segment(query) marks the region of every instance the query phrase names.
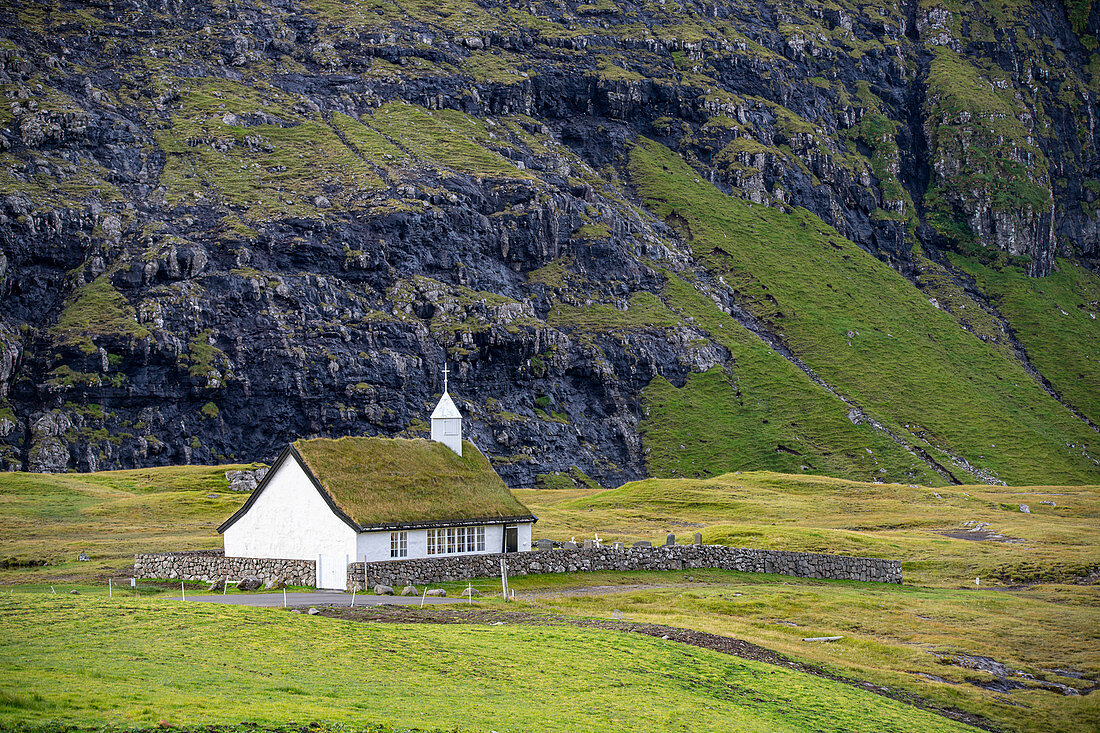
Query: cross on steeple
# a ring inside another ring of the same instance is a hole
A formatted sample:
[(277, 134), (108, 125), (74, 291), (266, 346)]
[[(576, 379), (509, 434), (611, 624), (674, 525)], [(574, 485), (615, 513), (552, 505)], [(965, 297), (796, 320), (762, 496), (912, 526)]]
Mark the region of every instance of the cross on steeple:
[(446, 362), (443, 370), (444, 382), (444, 393), (448, 392), (448, 375), (450, 370), (446, 367)]

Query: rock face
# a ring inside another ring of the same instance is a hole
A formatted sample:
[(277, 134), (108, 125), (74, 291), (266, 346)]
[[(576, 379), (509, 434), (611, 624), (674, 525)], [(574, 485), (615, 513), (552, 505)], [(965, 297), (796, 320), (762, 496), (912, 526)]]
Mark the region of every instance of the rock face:
[[(658, 140), (724, 193), (818, 224), (845, 239), (916, 280), (944, 267), (955, 289), (974, 286), (943, 257), (949, 251), (1048, 275), (1060, 255), (1095, 267), (1100, 261), (1100, 154), (1095, 53), (1100, 13), (1025, 0), (1009, 21), (996, 4), (742, 2), (610, 7), (536, 2), (517, 15), (499, 0), (461, 4), (461, 11), (258, 1), (177, 5), (152, 0), (42, 14), (32, 0), (12, 0), (0, 17), (0, 470), (93, 470), (168, 464), (271, 460), (289, 440), (316, 435), (423, 435), (447, 363), (468, 433), (511, 485), (531, 485), (550, 473), (611, 485), (647, 474), (655, 432), (642, 394), (655, 383), (680, 388), (696, 375), (724, 371), (727, 400), (775, 422), (783, 389), (754, 394), (736, 372), (743, 359), (717, 329), (724, 318), (800, 369), (806, 366), (788, 329), (806, 315), (781, 311), (772, 292), (755, 293), (756, 273), (717, 271), (701, 261), (687, 217), (641, 201), (630, 152), (646, 137)], [(947, 476), (946, 464), (969, 449), (902, 410), (853, 422), (853, 437), (895, 431), (896, 465), (883, 476), (854, 438), (808, 434), (817, 462), (778, 440), (751, 446), (780, 468), (831, 471), (867, 480), (911, 480), (918, 471)], [(855, 383), (829, 386), (819, 397), (843, 412), (856, 408), (835, 394), (863, 392)], [(230, 489), (249, 492), (262, 477), (237, 475)], [(683, 280), (703, 301), (669, 296)]]

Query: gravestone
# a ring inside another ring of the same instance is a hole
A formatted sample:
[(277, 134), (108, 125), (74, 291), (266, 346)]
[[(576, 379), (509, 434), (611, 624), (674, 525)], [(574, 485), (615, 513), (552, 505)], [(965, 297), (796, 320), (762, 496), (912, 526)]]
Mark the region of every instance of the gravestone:
[(539, 539), (537, 542), (537, 549), (540, 551), (548, 551), (553, 549), (553, 541), (548, 539)]
[(642, 547), (652, 547), (652, 542), (644, 540), (642, 541), (638, 541), (633, 544), (633, 547), (637, 548)]
[(563, 549), (570, 550), (574, 550), (578, 549), (577, 543), (569, 541), (564, 543), (563, 544)]
[(702, 536), (701, 532), (694, 532), (694, 543), (697, 547), (702, 545)]
[(613, 549), (617, 551), (622, 551), (624, 548), (624, 543), (620, 542), (615, 542), (613, 545)]
[(675, 535), (672, 533), (668, 533), (666, 537), (665, 545), (670, 546), (675, 545)]
[(594, 541), (590, 539), (586, 539), (584, 542), (584, 550), (590, 550), (594, 549)]

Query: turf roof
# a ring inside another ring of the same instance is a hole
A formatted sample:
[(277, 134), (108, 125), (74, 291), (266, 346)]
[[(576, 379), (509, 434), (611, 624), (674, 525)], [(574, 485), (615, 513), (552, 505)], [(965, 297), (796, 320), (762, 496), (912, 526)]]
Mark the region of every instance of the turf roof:
[(531, 517), (530, 511), (514, 497), (483, 454), (470, 442), (464, 440), (462, 457), (440, 443), (422, 439), (396, 439), (369, 437), (345, 437), (337, 439), (297, 440), (293, 446), (337, 507), (362, 527), (483, 519), (524, 518)]

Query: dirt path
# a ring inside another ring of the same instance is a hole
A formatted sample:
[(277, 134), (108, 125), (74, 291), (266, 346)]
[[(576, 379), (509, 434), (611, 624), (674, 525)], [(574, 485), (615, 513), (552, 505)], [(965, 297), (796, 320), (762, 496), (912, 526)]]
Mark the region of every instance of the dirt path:
[[(944, 708), (912, 693), (834, 674), (814, 665), (793, 660), (779, 653), (739, 639), (665, 625), (551, 615), (478, 608), (440, 607), (423, 609), (394, 606), (379, 606), (364, 609), (330, 608), (320, 610), (321, 615), (349, 620), (396, 623), (462, 624), (498, 625), (503, 624), (558, 626), (570, 626), (642, 634), (807, 673), (854, 687), (935, 713), (944, 717), (988, 731), (1004, 730), (984, 717), (955, 708)], [(632, 586), (594, 586), (583, 590), (600, 592), (628, 589)]]

